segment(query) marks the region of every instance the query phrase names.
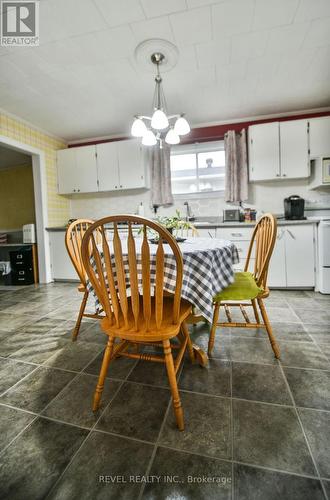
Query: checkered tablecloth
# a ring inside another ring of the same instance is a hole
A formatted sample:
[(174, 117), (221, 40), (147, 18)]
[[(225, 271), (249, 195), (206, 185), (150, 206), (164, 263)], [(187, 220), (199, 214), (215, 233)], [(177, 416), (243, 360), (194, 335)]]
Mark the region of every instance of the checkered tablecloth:
[[(207, 238), (189, 238), (184, 242), (179, 244), (183, 257), (184, 268), (183, 272), (182, 297), (190, 302), (210, 323), (213, 317), (213, 297), (233, 282), (234, 278), (233, 264), (239, 263), (239, 256), (236, 246), (228, 240)], [(164, 289), (172, 294), (175, 290), (176, 265), (174, 256), (169, 246), (164, 243)], [(156, 252), (157, 244), (150, 244), (151, 276), (151, 284), (155, 285)], [(136, 246), (139, 287), (142, 284), (142, 264), (140, 254), (142, 239), (135, 239)], [(129, 287), (129, 271), (126, 240), (122, 240), (122, 248), (127, 287)], [(99, 311), (100, 307), (98, 299), (90, 283), (88, 283), (88, 290), (93, 293), (96, 301), (96, 310)], [(111, 253), (111, 242), (109, 242), (110, 249)], [(112, 254), (113, 263), (115, 258)]]

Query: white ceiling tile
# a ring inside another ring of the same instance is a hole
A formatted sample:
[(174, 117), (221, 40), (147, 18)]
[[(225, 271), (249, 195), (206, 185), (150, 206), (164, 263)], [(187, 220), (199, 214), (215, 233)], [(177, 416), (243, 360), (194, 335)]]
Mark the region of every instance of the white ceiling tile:
[(104, 17), (108, 25), (112, 27), (120, 25), (125, 23), (129, 23), (141, 20), (145, 18), (144, 13), (139, 0), (94, 0), (95, 3)]
[(232, 37), (232, 44), (231, 61), (236, 62), (242, 60), (256, 57), (260, 57), (264, 54), (269, 32), (265, 31), (258, 31), (245, 34), (237, 35)]
[(319, 18), (330, 16), (330, 0), (301, 0), (297, 10), (294, 20), (294, 22), (301, 22), (313, 20)]
[(206, 42), (212, 40), (211, 12), (209, 7), (204, 7), (196, 9), (185, 12), (171, 15), (170, 20), (173, 30), (175, 39), (178, 44), (193, 44), (201, 42)]
[(216, 69), (217, 79), (218, 83), (223, 82), (228, 82), (233, 79), (240, 80), (244, 79), (247, 73), (247, 61), (240, 61), (240, 63), (223, 65), (222, 63), (217, 64)]
[(278, 54), (275, 54), (270, 57), (268, 55), (260, 57), (253, 58), (247, 60), (247, 76), (256, 75), (261, 78), (266, 77), (268, 78), (277, 73), (279, 65), (282, 59), (282, 56)]
[(212, 19), (214, 40), (226, 36), (248, 32), (250, 31), (253, 17), (254, 5), (254, 0), (231, 0), (212, 6)]
[(270, 31), (269, 36), (266, 53), (273, 54), (284, 53), (299, 50), (302, 45), (305, 38), (310, 25), (310, 23), (299, 23), (275, 28)]
[(330, 17), (322, 19), (318, 19), (312, 22), (307, 34), (306, 38), (304, 42), (304, 47), (317, 47), (326, 45), (330, 44)]
[(256, 0), (253, 27), (256, 30), (271, 27), (289, 24), (293, 21), (299, 2), (299, 0)]
[(217, 3), (219, 3), (224, 1), (226, 0), (187, 0), (187, 5), (189, 9), (199, 7), (210, 5)]
[(139, 43), (150, 38), (159, 38), (171, 41), (173, 41), (173, 35), (171, 27), (169, 20), (167, 16), (163, 16), (158, 18), (150, 19), (130, 24), (137, 43)]
[(145, 13), (147, 17), (155, 17), (164, 15), (180, 11), (184, 11), (187, 8), (185, 0), (140, 0)]
[(231, 51), (231, 41), (228, 37), (221, 40), (217, 40), (217, 42), (212, 42), (200, 44), (196, 45), (196, 52), (198, 64), (199, 68), (211, 67), (217, 65), (225, 65), (229, 63)]
[(103, 17), (102, 17), (94, 3), (90, 0), (63, 0), (48, 0), (40, 3), (40, 43), (43, 44), (51, 41), (63, 39), (70, 37), (104, 29), (108, 27)]

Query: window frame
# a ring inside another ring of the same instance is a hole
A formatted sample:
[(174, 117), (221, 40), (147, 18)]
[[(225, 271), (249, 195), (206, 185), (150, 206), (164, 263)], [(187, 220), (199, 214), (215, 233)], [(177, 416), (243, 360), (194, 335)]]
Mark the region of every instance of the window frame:
[[(180, 144), (172, 147), (170, 153), (177, 156), (187, 154), (194, 154), (195, 156), (196, 180), (199, 184), (199, 177), (198, 154), (203, 152), (224, 151), (224, 141), (222, 138), (221, 140), (201, 142), (197, 142), (189, 144)], [(173, 197), (178, 199), (183, 198), (187, 198), (196, 199), (205, 197), (210, 198), (218, 198), (224, 196), (225, 188), (224, 186), (223, 189), (220, 189), (208, 191), (204, 191), (181, 193), (173, 193)], [(173, 183), (173, 178), (171, 175), (171, 182)]]

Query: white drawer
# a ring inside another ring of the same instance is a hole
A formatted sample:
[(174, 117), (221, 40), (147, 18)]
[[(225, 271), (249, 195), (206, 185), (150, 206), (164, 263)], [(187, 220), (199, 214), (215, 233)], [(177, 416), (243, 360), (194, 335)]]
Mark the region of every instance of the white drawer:
[(216, 229), (216, 237), (233, 241), (250, 241), (254, 227), (237, 227), (225, 228), (221, 227)]

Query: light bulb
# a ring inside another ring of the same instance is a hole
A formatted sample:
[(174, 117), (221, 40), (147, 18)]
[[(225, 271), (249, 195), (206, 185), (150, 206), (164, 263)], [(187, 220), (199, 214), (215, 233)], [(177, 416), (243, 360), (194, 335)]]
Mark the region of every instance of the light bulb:
[(168, 119), (165, 113), (160, 109), (156, 109), (153, 114), (151, 122), (151, 127), (154, 129), (159, 130), (166, 129), (169, 125)]
[(174, 131), (179, 135), (185, 135), (189, 133), (190, 131), (190, 127), (188, 122), (185, 118), (181, 116), (176, 121), (174, 127)]
[(152, 146), (158, 143), (155, 135), (154, 134), (151, 130), (147, 130), (143, 136), (142, 140), (142, 144), (146, 146)]
[(179, 135), (175, 132), (175, 130), (171, 128), (167, 133), (165, 138), (165, 142), (169, 144), (176, 144), (180, 143), (180, 139)]
[(147, 130), (145, 123), (139, 118), (136, 118), (133, 123), (131, 129), (131, 135), (135, 137), (143, 137)]

